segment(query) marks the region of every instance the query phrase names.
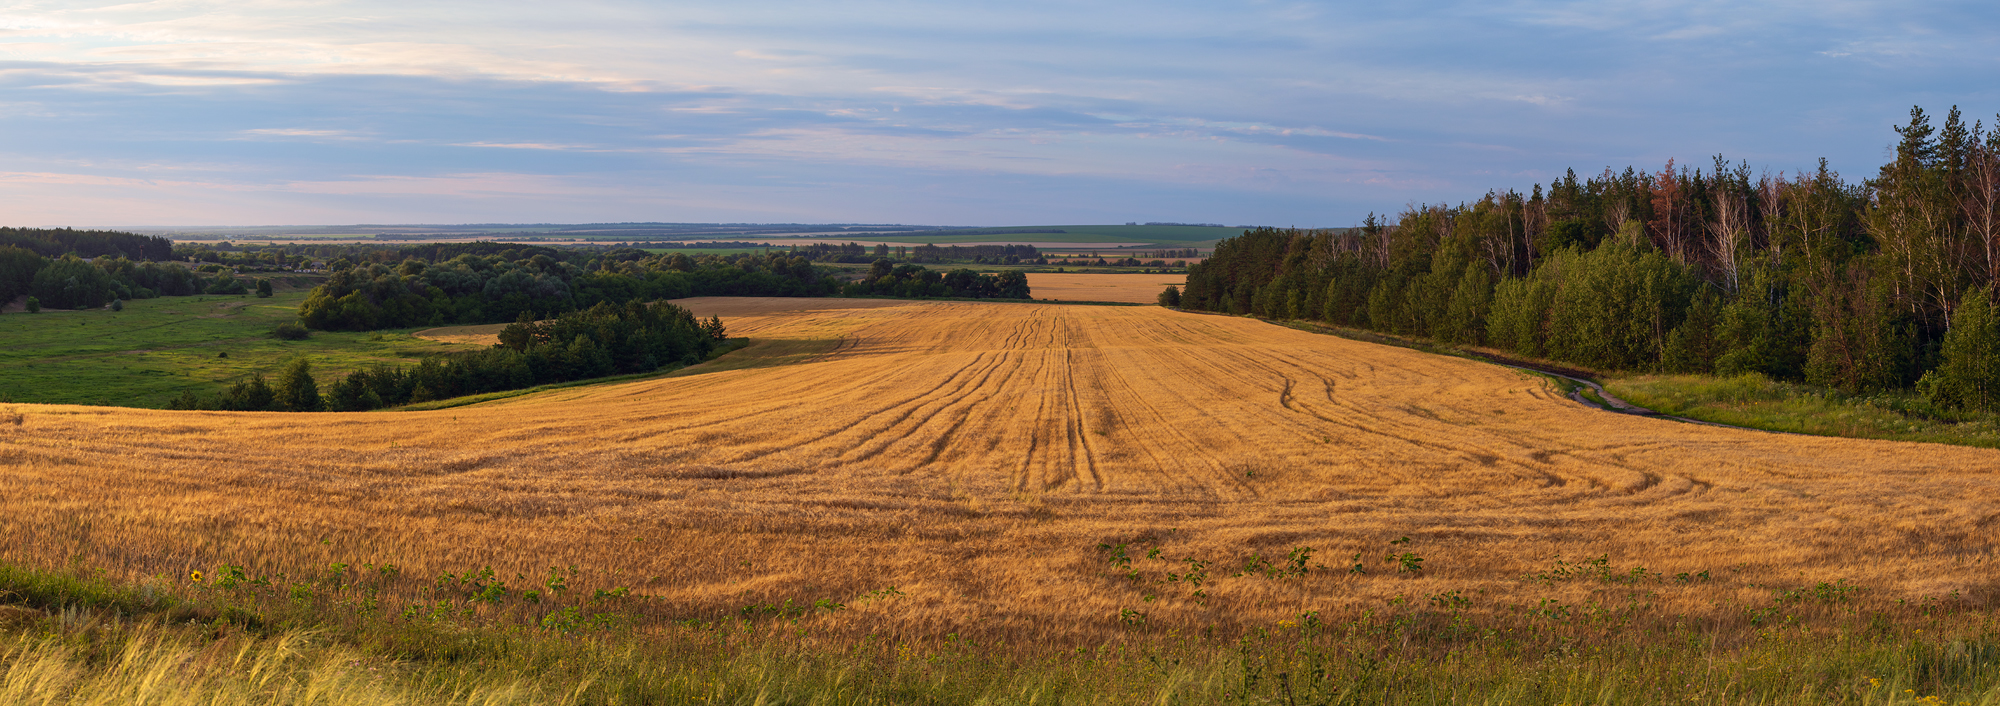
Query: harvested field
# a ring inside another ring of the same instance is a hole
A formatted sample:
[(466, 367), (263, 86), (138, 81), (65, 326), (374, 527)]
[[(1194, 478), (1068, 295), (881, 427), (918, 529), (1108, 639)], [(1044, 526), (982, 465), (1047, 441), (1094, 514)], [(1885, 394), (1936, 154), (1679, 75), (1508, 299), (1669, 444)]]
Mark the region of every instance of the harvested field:
[[(832, 598), (856, 604), (828, 625), (832, 634), (965, 635), (1050, 644), (1119, 639), (1121, 610), (1142, 610), (1165, 629), (1267, 625), (1311, 611), (1336, 615), (1461, 591), (1478, 611), (1548, 599), (1583, 606), (1599, 585), (1529, 579), (1561, 557), (1670, 575), (1706, 571), (1715, 579), (1659, 585), (1649, 604), (1671, 614), (1710, 615), (1775, 586), (1849, 580), (1887, 599), (1957, 595), (1982, 606), (1994, 601), (1999, 452), (1969, 448), (1783, 435), (1698, 426), (1589, 410), (1510, 369), (1285, 329), (1249, 319), (1179, 313), (1159, 308), (885, 301), (692, 299), (683, 303), (760, 342), (715, 364), (716, 372), (546, 393), (436, 412), (305, 414), (182, 412), (0, 404), (0, 553), (27, 562), (104, 568), (122, 577), (173, 576), (225, 562), (302, 576), (334, 562), (390, 562), (419, 577), (492, 565), (503, 577), (577, 564), (584, 586), (631, 585), (677, 615), (729, 615), (752, 603)], [(1109, 573), (1103, 545), (1131, 544), (1131, 567), (1162, 575), (1211, 561), (1202, 597), (1182, 583), (1146, 585)], [(1294, 547), (1312, 547), (1318, 568), (1300, 582), (1233, 576), (1252, 554), (1280, 563)], [(1421, 571), (1401, 571), (1383, 556), (1421, 555)], [(891, 586), (895, 600), (853, 600)]]
[(1185, 287), (1186, 274), (1090, 274), (1068, 273), (1028, 273), (1031, 294), (1034, 298), (1062, 301), (1096, 301), (1152, 304), (1167, 286)]

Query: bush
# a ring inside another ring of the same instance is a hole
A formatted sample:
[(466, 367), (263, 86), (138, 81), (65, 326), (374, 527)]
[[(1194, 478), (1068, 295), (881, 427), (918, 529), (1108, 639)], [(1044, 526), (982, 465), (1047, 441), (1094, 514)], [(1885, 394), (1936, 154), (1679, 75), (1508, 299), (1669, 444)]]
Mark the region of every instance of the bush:
[(303, 340), (308, 338), (310, 334), (306, 328), (295, 323), (285, 323), (276, 327), (273, 332), (273, 337), (284, 340)]
[(120, 312), (125, 308), (122, 299), (114, 299), (110, 305), (111, 311)]
[(39, 313), (41, 310), (40, 300), (36, 297), (28, 296), (25, 303), (27, 313)]
[(1174, 286), (1167, 286), (1156, 299), (1159, 306), (1172, 308), (1180, 306), (1181, 296), (1179, 289)]

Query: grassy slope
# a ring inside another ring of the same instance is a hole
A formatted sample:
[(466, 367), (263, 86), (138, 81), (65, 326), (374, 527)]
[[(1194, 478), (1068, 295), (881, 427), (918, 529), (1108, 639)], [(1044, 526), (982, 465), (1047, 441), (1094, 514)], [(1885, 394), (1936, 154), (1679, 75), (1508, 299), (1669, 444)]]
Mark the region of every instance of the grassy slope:
[(1868, 395), (1846, 395), (1834, 390), (1807, 385), (1774, 381), (1756, 374), (1728, 378), (1699, 375), (1649, 375), (1615, 378), (1604, 383), (1609, 392), (1635, 404), (1668, 414), (1736, 426), (1803, 434), (1938, 443), (1992, 448), (2000, 447), (2000, 414), (1948, 412), (1932, 408), (1924, 398), (1909, 390)]
[(128, 302), (124, 310), (49, 311), (0, 316), (0, 395), (21, 402), (93, 404), (160, 408), (187, 389), (205, 395), (255, 374), (275, 375), (293, 356), (310, 355), (319, 378), (378, 363), (409, 363), (422, 354), (463, 348), (412, 337), (405, 330), (370, 333), (316, 332), (305, 341), (280, 341), (269, 334), (278, 324), (294, 321), (305, 292), (289, 292), (265, 300), (250, 296), (169, 297)]

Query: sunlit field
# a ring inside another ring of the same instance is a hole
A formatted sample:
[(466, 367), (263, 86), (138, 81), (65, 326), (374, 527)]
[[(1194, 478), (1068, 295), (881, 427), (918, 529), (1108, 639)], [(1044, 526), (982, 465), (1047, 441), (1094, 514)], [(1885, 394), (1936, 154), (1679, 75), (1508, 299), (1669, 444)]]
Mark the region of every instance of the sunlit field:
[[(1510, 369), (1224, 317), (1142, 308), (995, 303), (715, 298), (682, 301), (700, 316), (719, 315), (750, 347), (668, 378), (563, 390), (432, 412), (317, 414), (186, 412), (33, 405), (0, 405), (0, 553), (25, 566), (81, 569), (166, 591), (228, 566), (246, 576), (322, 577), (339, 564), (341, 587), (374, 580), (373, 602), (389, 611), (440, 605), (441, 586), (487, 568), (514, 609), (465, 602), (467, 615), (521, 615), (546, 627), (556, 604), (523, 603), (521, 591), (559, 579), (574, 596), (618, 590), (625, 629), (659, 632), (771, 621), (826, 649), (963, 640), (1002, 655), (1237, 642), (1369, 624), (1405, 638), (1336, 633), (1386, 660), (1503, 638), (1516, 650), (1613, 644), (1637, 635), (1703, 643), (1702, 651), (1758, 648), (1774, 637), (1849, 633), (1977, 628), (1993, 598), (1998, 453), (1982, 449), (1748, 432), (1593, 411)], [(339, 594), (312, 578), (303, 600)]]
[(1090, 301), (1152, 304), (1167, 286), (1183, 287), (1186, 281), (1185, 274), (1090, 274), (1068, 273), (1028, 273), (1033, 298), (1061, 301)]

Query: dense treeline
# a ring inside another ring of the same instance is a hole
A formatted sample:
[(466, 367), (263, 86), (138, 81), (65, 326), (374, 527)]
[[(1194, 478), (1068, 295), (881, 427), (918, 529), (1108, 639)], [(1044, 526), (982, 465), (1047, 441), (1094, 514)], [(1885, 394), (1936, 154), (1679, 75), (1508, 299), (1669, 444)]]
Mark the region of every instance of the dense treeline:
[(358, 330), (458, 323), (494, 323), (512, 320), (527, 311), (560, 312), (587, 308), (602, 302), (618, 303), (702, 296), (826, 296), (837, 291), (840, 283), (804, 259), (783, 254), (691, 257), (681, 253), (654, 255), (635, 249), (614, 250), (581, 266), (540, 253), (521, 259), (508, 259), (505, 253), (490, 255), (460, 254), (438, 263), (409, 258), (396, 265), (336, 266), (326, 283), (314, 290), (300, 308), (301, 321), (311, 329)]
[(409, 248), (401, 262), (356, 264), (342, 259), (331, 264), (332, 274), (300, 307), (301, 321), (309, 328), (328, 330), (366, 330), (427, 325), (495, 323), (513, 320), (526, 311), (554, 313), (588, 308), (597, 304), (713, 296), (809, 297), (874, 294), (917, 297), (947, 296), (1028, 298), (1026, 278), (1018, 272), (995, 278), (965, 271), (938, 273), (910, 263), (891, 267), (881, 260), (863, 282), (846, 284), (803, 256), (775, 249), (761, 254), (714, 255), (658, 254), (627, 248), (578, 255), (544, 248), (523, 249), (471, 243)]
[(117, 257), (134, 260), (159, 261), (172, 259), (173, 242), (168, 238), (115, 231), (60, 229), (43, 229), (0, 227), (0, 247), (12, 246), (33, 252), (47, 258), (57, 258), (67, 254), (74, 254), (82, 258)]
[(879, 243), (871, 248), (852, 242), (841, 244), (822, 243), (791, 247), (790, 253), (817, 262), (850, 263), (866, 263), (884, 259), (898, 261), (935, 264), (953, 262), (965, 262), (1003, 264), (1036, 263), (1043, 257), (1036, 246), (1023, 244), (979, 245), (963, 246), (955, 245), (939, 246), (932, 244), (909, 246), (891, 246)]
[(954, 245), (940, 246), (926, 244), (907, 248), (907, 256), (900, 258), (911, 262), (936, 264), (940, 263), (969, 261), (982, 264), (1016, 264), (1024, 262), (1039, 262), (1042, 256), (1037, 246), (1024, 244), (978, 245), (964, 246)]
[(100, 257), (92, 262), (71, 255), (50, 259), (30, 250), (9, 245), (0, 245), (0, 303), (11, 301), (23, 294), (30, 295), (38, 306), (62, 309), (94, 308), (119, 300), (212, 293), (243, 293), (247, 287), (225, 273), (208, 279), (191, 269), (179, 265), (135, 261), (121, 257)]
[(101, 306), (115, 300), (201, 292), (205, 285), (201, 277), (181, 267), (155, 264), (173, 257), (173, 243), (165, 238), (113, 231), (50, 229), (0, 228), (0, 304), (26, 294), (36, 298), (36, 305), (54, 308), (80, 308)]
[(413, 367), (378, 366), (356, 371), (329, 386), (319, 386), (306, 359), (292, 362), (273, 384), (259, 375), (209, 399), (186, 393), (169, 406), (176, 409), (212, 409), (242, 411), (357, 411), (620, 374), (651, 372), (667, 366), (700, 363), (726, 336), (719, 318), (702, 322), (685, 309), (665, 302), (631, 302), (618, 306), (602, 303), (540, 322), (527, 313), (501, 332), (499, 344), (483, 351), (427, 357)]
[(1030, 291), (1025, 274), (1015, 269), (993, 274), (983, 274), (964, 268), (941, 272), (910, 263), (896, 264), (884, 259), (874, 262), (869, 273), (864, 279), (844, 285), (840, 293), (848, 296), (885, 295), (904, 297), (943, 297), (1029, 299)]
[(1358, 231), (1255, 230), (1223, 242), (1205, 263), (1192, 267), (1181, 307), (1283, 318), (1303, 318), (1510, 351), (1606, 369), (1730, 374), (1753, 373), (1859, 392), (1916, 386), (1942, 406), (1992, 409), (2000, 404), (2000, 328), (1990, 304), (2000, 280), (2000, 131), (1965, 123), (1954, 107), (1940, 130), (1920, 108), (1900, 128), (1895, 158), (1873, 178), (1850, 184), (1822, 163), (1810, 174), (1753, 175), (1747, 164), (1730, 165), (1719, 155), (1707, 171), (1668, 164), (1660, 172), (1610, 171), (1580, 181), (1574, 173), (1528, 194), (1492, 192), (1473, 204), (1411, 207), (1391, 225), (1371, 216)]

